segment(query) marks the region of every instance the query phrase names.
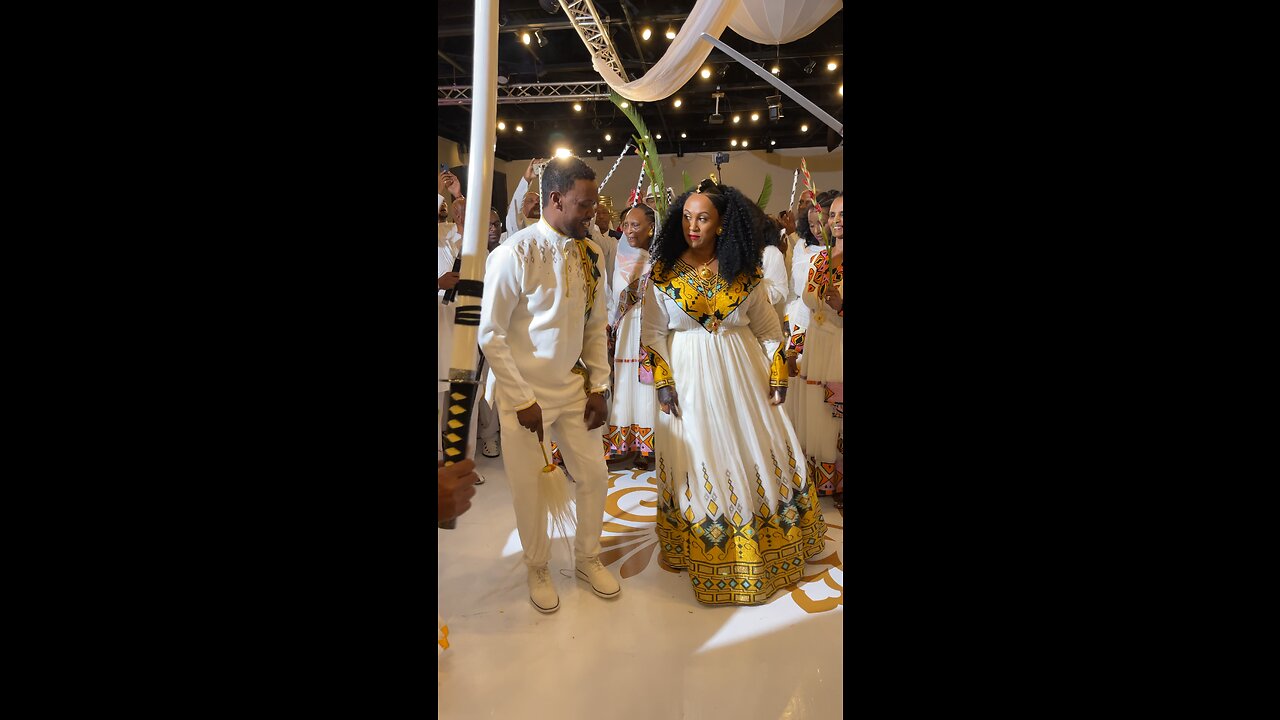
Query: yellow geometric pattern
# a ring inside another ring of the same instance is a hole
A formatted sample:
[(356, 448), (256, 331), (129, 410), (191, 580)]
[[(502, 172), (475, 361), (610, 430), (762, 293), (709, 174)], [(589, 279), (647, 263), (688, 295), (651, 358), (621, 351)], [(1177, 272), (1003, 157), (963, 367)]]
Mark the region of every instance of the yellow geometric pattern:
[[(663, 458), (659, 455), (656, 467), (648, 471), (611, 472), (602, 544), (605, 549), (599, 557), (606, 565), (618, 564), (613, 569), (624, 579), (637, 575), (649, 566), (654, 555), (659, 557), (659, 569), (676, 574), (688, 564), (682, 560), (672, 563), (673, 556), (682, 556), (688, 534), (681, 535), (682, 520), (677, 504), (679, 496)], [(839, 552), (843, 526), (824, 522), (827, 532), (817, 543), (819, 548), (802, 563), (793, 556), (770, 555), (779, 564), (802, 565), (804, 569), (793, 584), (780, 586), (786, 595), (779, 594), (762, 602), (780, 601), (787, 598), (807, 613), (831, 612), (843, 606), (843, 564)], [(764, 498), (763, 479), (755, 468), (756, 495)], [(714, 588), (722, 577), (726, 584), (735, 577), (717, 575), (712, 580)], [(626, 506), (620, 506), (617, 500), (637, 492), (641, 494), (627, 498)], [(760, 518), (767, 514), (767, 508), (755, 519), (756, 527), (761, 525)], [(752, 520), (747, 517), (744, 535)], [(656, 502), (638, 498), (654, 498)], [(824, 546), (823, 540), (832, 540)]]
[[(659, 448), (659, 467), (657, 533), (661, 558), (668, 567), (688, 570), (696, 600), (709, 605), (754, 605), (766, 602), (780, 589), (796, 584), (801, 580), (805, 561), (823, 551), (826, 529), (813, 482), (801, 490), (802, 478), (795, 472), (793, 459), (789, 478), (785, 478), (775, 459), (773, 464), (779, 499), (776, 507), (769, 507), (759, 468), (755, 469), (756, 492), (762, 501), (757, 512), (746, 518), (735, 510), (730, 518), (724, 516), (703, 470), (703, 489), (707, 490), (707, 504), (696, 514), (687, 484), (684, 493), (688, 502), (682, 512), (672, 501), (674, 495), (662, 452)], [(730, 500), (736, 504), (737, 496), (733, 493)]]

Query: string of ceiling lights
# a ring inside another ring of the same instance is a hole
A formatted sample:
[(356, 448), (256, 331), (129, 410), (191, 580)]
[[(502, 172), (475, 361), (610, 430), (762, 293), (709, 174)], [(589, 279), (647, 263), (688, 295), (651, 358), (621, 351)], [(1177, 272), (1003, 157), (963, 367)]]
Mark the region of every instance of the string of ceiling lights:
[[(766, 96), (766, 114), (769, 122), (775, 122), (785, 117), (780, 94)], [(731, 113), (730, 119), (731, 125), (742, 125), (745, 116), (751, 123), (759, 123), (763, 116), (759, 109)], [(711, 65), (704, 66), (698, 73), (703, 80), (710, 80), (713, 75), (723, 79), (729, 67), (729, 63), (722, 63), (717, 70)], [(729, 147), (750, 149), (752, 141), (750, 137), (729, 137), (728, 141)], [(719, 112), (719, 101), (717, 97), (716, 111), (707, 118), (708, 125), (722, 125), (725, 119)], [(819, 61), (811, 57), (803, 67), (804, 74), (811, 75), (817, 67)], [(839, 62), (833, 58), (825, 63), (826, 72), (835, 72), (839, 67)], [(684, 104), (684, 99), (677, 95), (669, 99), (671, 106), (679, 110)], [(592, 153), (589, 146), (583, 154), (588, 155), (594, 154), (601, 159), (605, 149), (601, 145)], [(606, 128), (602, 133), (603, 142), (608, 143), (613, 141), (613, 132)], [(534, 37), (540, 46), (545, 47), (546, 42), (540, 31), (534, 30)], [(500, 134), (508, 129), (508, 124), (500, 117), (497, 122), (497, 128)], [(556, 148), (556, 153), (561, 156), (575, 154), (569, 147)], [(574, 102), (571, 107), (576, 114), (584, 111), (583, 102)], [(775, 75), (781, 75), (781, 65), (775, 60), (770, 70)], [(646, 27), (640, 35), (645, 40), (649, 40), (653, 33), (651, 28)], [(766, 152), (771, 152), (776, 141), (766, 136)], [(522, 123), (516, 122), (513, 127), (514, 132), (523, 134), (524, 130)], [(800, 133), (808, 133), (810, 129), (809, 122), (800, 124)], [(683, 147), (677, 142), (676, 154), (681, 158), (684, 154)], [(532, 40), (526, 31), (522, 36), (522, 42), (529, 44)], [(661, 131), (653, 134), (653, 139), (661, 141), (664, 137)], [(683, 131), (679, 134), (681, 140), (688, 140), (688, 133)], [(837, 87), (837, 94), (843, 97), (843, 83)], [(675, 30), (668, 28), (669, 40), (675, 37)], [(712, 97), (724, 96), (716, 85), (716, 91)], [(629, 103), (625, 100), (619, 104), (624, 109), (629, 107)], [(629, 137), (629, 131), (623, 133), (621, 139)]]

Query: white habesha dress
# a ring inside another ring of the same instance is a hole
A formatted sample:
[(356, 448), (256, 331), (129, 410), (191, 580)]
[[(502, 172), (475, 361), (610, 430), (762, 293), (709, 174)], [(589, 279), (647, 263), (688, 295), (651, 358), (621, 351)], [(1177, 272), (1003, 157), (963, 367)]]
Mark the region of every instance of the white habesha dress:
[(631, 250), (631, 253), (619, 253), (611, 287), (618, 289), (610, 304), (610, 325), (616, 332), (613, 368), (614, 387), (605, 437), (607, 455), (610, 460), (622, 458), (634, 453), (645, 458), (652, 458), (654, 451), (655, 395), (652, 374), (652, 364), (644, 362), (645, 354), (641, 341), (642, 300), (649, 286), (650, 257), (646, 250)]
[[(809, 472), (814, 477), (821, 495), (843, 494), (843, 311), (836, 313), (824, 300), (827, 284), (827, 249), (820, 248), (810, 258), (802, 300), (809, 309), (810, 319), (805, 332), (802, 374), (805, 380), (805, 400), (804, 445)], [(832, 273), (832, 279), (843, 295), (843, 274), (842, 270)]]
[(800, 580), (805, 561), (823, 549), (825, 526), (813, 484), (808, 479), (800, 442), (782, 407), (769, 404), (770, 386), (786, 384), (786, 370), (779, 348), (783, 338), (776, 313), (761, 282), (762, 272), (730, 282), (714, 274), (709, 281), (700, 279), (693, 268), (679, 260), (671, 270), (657, 265), (651, 273), (651, 289), (644, 297), (642, 338), (654, 367), (654, 388), (675, 385), (681, 418), (658, 411), (656, 434), (658, 497), (657, 531), (661, 558), (670, 567), (688, 570), (696, 599), (704, 604), (754, 605), (766, 602), (777, 590)]
[(784, 407), (795, 428), (798, 436), (803, 444), (806, 438), (805, 421), (805, 402), (807, 393), (805, 383), (803, 349), (806, 329), (810, 321), (810, 312), (802, 297), (806, 286), (811, 257), (819, 249), (817, 245), (798, 244), (793, 248), (792, 261), (789, 271), (790, 284), (786, 309), (786, 318), (790, 334), (787, 340), (786, 351), (798, 353), (797, 366), (799, 376), (791, 379), (790, 387)]

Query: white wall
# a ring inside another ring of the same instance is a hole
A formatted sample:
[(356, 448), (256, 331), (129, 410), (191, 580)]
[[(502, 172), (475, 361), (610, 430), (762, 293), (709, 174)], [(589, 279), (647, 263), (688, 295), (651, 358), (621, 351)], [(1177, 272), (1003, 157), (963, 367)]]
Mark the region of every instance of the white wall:
[[(772, 177), (773, 189), (765, 210), (772, 216), (787, 208), (790, 196), (793, 171), (799, 168), (801, 158), (805, 159), (810, 174), (819, 191), (834, 189), (843, 190), (843, 145), (830, 153), (823, 146), (780, 150), (768, 154), (764, 150), (729, 151), (730, 161), (722, 165), (720, 178), (725, 183), (735, 187), (753, 200), (759, 197), (766, 173)], [(686, 152), (683, 158), (670, 154), (660, 155), (665, 183), (678, 195), (683, 192), (681, 172), (686, 172), (694, 184), (716, 170), (710, 153)], [(631, 151), (622, 161), (601, 194), (612, 197), (615, 209), (625, 203), (639, 178), (641, 159)], [(512, 195), (530, 160), (526, 158), (507, 162), (496, 161), (497, 169), (507, 173), (508, 197)], [(596, 171), (598, 181), (602, 181), (617, 159), (617, 154), (597, 161), (594, 156), (582, 158)], [(797, 184), (797, 196), (803, 188), (803, 177)], [(646, 177), (646, 188), (650, 180)]]

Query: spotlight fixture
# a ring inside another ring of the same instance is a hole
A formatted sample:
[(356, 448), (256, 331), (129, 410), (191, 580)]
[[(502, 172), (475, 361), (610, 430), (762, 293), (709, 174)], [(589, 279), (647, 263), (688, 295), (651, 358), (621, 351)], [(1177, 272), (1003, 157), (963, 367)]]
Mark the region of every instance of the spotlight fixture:
[(571, 156), (572, 154), (571, 150), (561, 147), (556, 149), (555, 153), (555, 157), (560, 158), (566, 158)]
[(527, 32), (521, 33), (521, 39), (524, 45), (529, 45), (531, 42), (531, 35)]
[(523, 128), (521, 124), (517, 124), (515, 128), (517, 132), (523, 132)]
[(773, 146), (777, 144), (775, 140), (770, 140), (768, 146), (765, 147), (765, 153), (774, 153)]
[(771, 69), (771, 72), (776, 75), (780, 74), (780, 68), (778, 65), (774, 65)]
[(800, 128), (801, 132), (807, 132), (808, 130), (808, 125), (806, 124), (802, 124)]
[(809, 63), (803, 68), (806, 74), (811, 74), (816, 66), (816, 61), (811, 59)]
[(505, 122), (501, 121), (500, 120), (497, 124), (498, 131), (499, 130), (505, 130), (506, 126)]
[(826, 66), (827, 71), (834, 71), (837, 67), (837, 63), (834, 61), (829, 61)]
[(582, 107), (580, 103), (574, 103), (573, 107), (574, 111), (580, 112), (582, 109)]
[(602, 148), (597, 148), (597, 153), (601, 153), (602, 152)]
[(753, 122), (755, 122), (759, 120), (759, 114), (755, 112), (753, 112), (750, 117)]
[(662, 135), (661, 133), (657, 133), (655, 136), (655, 139), (660, 140), (662, 139)]
[(650, 28), (646, 27), (643, 30), (641, 35), (642, 39), (646, 41), (650, 39), (652, 35), (652, 32)]
[(548, 42), (544, 36), (542, 36), (539, 30), (535, 30), (534, 35), (535, 38), (539, 47), (547, 47)]
[(740, 122), (741, 116), (739, 115), (734, 115), (732, 119), (732, 123), (736, 124)]
[(682, 104), (682, 100), (678, 98), (676, 99), (675, 99), (673, 103), (674, 107), (680, 107)]
[(672, 28), (668, 28), (665, 37), (669, 40), (674, 40), (676, 36), (676, 32)]
[(706, 79), (710, 78), (711, 74), (711, 69), (704, 67), (700, 73), (702, 78)]
[(735, 147), (738, 145), (738, 140), (734, 139), (732, 140), (731, 141), (731, 145)]
[(624, 109), (628, 107), (629, 107), (629, 103), (625, 100), (620, 103), (620, 107)]
[(841, 84), (838, 89), (838, 94), (843, 97), (843, 84)]
[(718, 77), (723, 78), (727, 75), (727, 72), (729, 68), (728, 64), (723, 64), (717, 71)]
[(684, 139), (688, 138), (687, 137), (687, 134), (683, 132), (681, 134), (681, 138)]
[(748, 147), (748, 142), (747, 140), (743, 140), (741, 144), (743, 148)]
[(775, 146), (776, 144), (776, 140), (770, 140), (770, 146)]
[(765, 97), (768, 108), (768, 116), (770, 121), (776, 121), (784, 117), (782, 110), (781, 94), (778, 94)]
[(606, 142), (611, 141), (611, 134), (605, 133), (604, 138)]

